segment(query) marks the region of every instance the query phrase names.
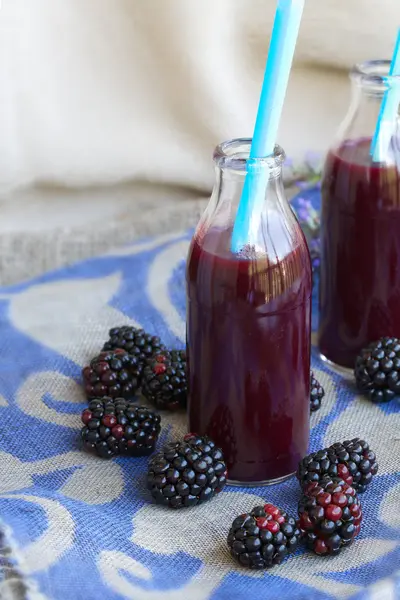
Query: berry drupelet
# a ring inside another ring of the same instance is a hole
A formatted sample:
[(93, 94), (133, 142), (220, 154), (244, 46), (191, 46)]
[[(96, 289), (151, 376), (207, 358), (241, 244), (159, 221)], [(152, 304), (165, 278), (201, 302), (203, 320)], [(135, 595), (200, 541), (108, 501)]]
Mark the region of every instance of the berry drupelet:
[(143, 329), (139, 329), (132, 326), (123, 326), (113, 328), (109, 330), (109, 340), (103, 345), (103, 350), (108, 351), (118, 349), (122, 349), (134, 356), (143, 364), (149, 358), (164, 348), (164, 347), (159, 337), (148, 334)]
[(85, 367), (82, 372), (84, 380), (86, 394), (88, 398), (111, 397), (113, 398), (120, 397), (127, 399), (132, 398), (135, 394), (140, 384), (140, 377), (142, 368), (139, 364), (137, 358), (120, 349), (113, 351), (105, 351), (100, 353), (97, 357), (93, 358), (89, 366)]
[(177, 408), (186, 406), (187, 392), (186, 367), (186, 355), (184, 351), (163, 351), (152, 358), (148, 360), (143, 372), (142, 383), (142, 392), (145, 397), (152, 402), (160, 409), (176, 410)]
[(297, 477), (303, 489), (310, 483), (317, 483), (326, 476), (340, 478), (353, 487), (360, 493), (364, 492), (366, 488), (378, 470), (375, 453), (371, 451), (367, 442), (358, 438), (354, 438), (353, 440), (336, 443), (328, 448), (312, 453), (304, 458), (299, 464), (297, 472)]
[(301, 531), (297, 528), (295, 519), (290, 517), (272, 504), (255, 507), (250, 514), (243, 514), (236, 518), (233, 522), (228, 535), (228, 546), (232, 557), (242, 565), (251, 569), (263, 569), (280, 564), (288, 554), (295, 551), (301, 536)]
[(375, 403), (383, 403), (392, 400), (396, 395), (400, 395), (400, 340), (396, 338), (384, 337), (363, 349), (357, 358), (354, 373), (358, 389), (363, 393), (368, 396), (371, 401)]
[(317, 411), (321, 407), (321, 403), (323, 396), (324, 398), (325, 393), (324, 389), (314, 376), (313, 371), (310, 371), (310, 411), (313, 412)]
[(199, 505), (212, 498), (223, 489), (226, 483), (226, 466), (222, 452), (207, 436), (201, 437), (192, 434), (188, 434), (183, 441), (168, 443), (162, 450), (150, 459), (147, 481), (148, 488), (157, 504), (176, 508), (189, 507)]
[(354, 489), (342, 480), (327, 476), (318, 483), (310, 483), (305, 489), (299, 503), (299, 527), (303, 534), (307, 547), (319, 555), (337, 554), (343, 546), (349, 545), (358, 534), (360, 530), (362, 518), (362, 509), (357, 495)]
[(121, 398), (114, 399), (108, 398), (92, 399), (88, 408), (83, 411), (81, 418), (84, 424), (81, 433), (85, 449), (96, 452), (100, 456), (104, 458), (111, 458), (119, 454), (125, 454), (133, 456), (147, 456), (153, 452), (160, 430), (160, 416), (145, 407), (138, 407)]

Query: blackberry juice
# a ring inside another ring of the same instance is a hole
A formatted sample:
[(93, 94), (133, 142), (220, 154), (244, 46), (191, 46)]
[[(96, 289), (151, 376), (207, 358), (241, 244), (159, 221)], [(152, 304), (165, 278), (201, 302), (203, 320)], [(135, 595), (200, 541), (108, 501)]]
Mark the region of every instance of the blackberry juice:
[(320, 304), (319, 344), (322, 355), (331, 361), (345, 367), (354, 367), (356, 356), (363, 347), (383, 336), (400, 336), (400, 172), (396, 161), (388, 164), (373, 163), (370, 156), (371, 138), (363, 138), (344, 142), (335, 150), (329, 153), (324, 170), (322, 189)]
[(250, 247), (240, 256), (230, 250), (231, 229), (201, 223), (191, 243), (187, 268), (187, 345), (189, 389), (189, 428), (200, 434), (208, 434), (223, 450), (228, 466), (228, 480), (245, 484), (269, 483), (285, 478), (296, 470), (299, 461), (307, 452), (309, 433), (311, 270), (308, 249), (299, 225), (288, 207), (288, 212), (274, 211), (268, 217), (268, 238), (262, 250)]

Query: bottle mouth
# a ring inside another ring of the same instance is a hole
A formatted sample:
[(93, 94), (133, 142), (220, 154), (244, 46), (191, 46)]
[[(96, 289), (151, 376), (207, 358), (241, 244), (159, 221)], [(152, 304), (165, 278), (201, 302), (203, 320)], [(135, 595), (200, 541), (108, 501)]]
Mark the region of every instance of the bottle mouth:
[[(216, 147), (213, 154), (213, 159), (215, 163), (219, 168), (224, 169), (228, 168), (240, 171), (246, 171), (250, 153), (252, 138), (238, 138), (223, 142)], [(262, 167), (265, 166), (274, 169), (281, 167), (286, 157), (284, 151), (279, 145), (275, 145), (273, 154), (269, 156), (261, 158), (251, 158), (252, 162)]]
[(396, 84), (400, 83), (400, 75), (389, 75), (390, 69), (391, 61), (387, 60), (371, 60), (355, 64), (350, 73), (351, 78), (374, 91), (381, 92)]

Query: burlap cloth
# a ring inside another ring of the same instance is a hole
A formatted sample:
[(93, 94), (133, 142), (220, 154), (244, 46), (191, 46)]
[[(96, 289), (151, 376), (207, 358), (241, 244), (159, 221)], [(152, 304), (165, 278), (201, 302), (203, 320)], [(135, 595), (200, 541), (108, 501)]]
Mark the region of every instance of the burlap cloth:
[[(265, 573), (253, 573), (235, 566), (226, 549), (226, 535), (233, 517), (267, 500), (295, 515), (300, 488), (294, 479), (269, 488), (226, 488), (217, 498), (201, 507), (174, 512), (153, 505), (145, 487), (146, 459), (120, 458), (106, 462), (82, 452), (79, 444), (80, 412), (86, 404), (80, 383), (80, 369), (101, 348), (109, 327), (125, 323), (139, 325), (161, 336), (169, 347), (183, 347), (185, 335), (184, 263), (191, 232), (164, 234), (141, 241), (18, 284), (0, 287), (0, 531), (0, 598), (15, 600), (122, 600), (246, 600), (253, 597), (268, 600), (304, 600), (344, 598), (355, 600), (392, 600), (400, 597), (400, 502), (399, 452), (400, 406), (398, 401), (377, 407), (357, 394), (352, 381), (321, 364), (314, 346), (312, 357), (313, 369), (327, 392), (322, 407), (311, 419), (311, 450), (357, 435), (368, 440), (378, 456), (380, 470), (369, 490), (362, 497), (364, 519), (361, 533), (352, 546), (335, 557), (321, 559), (301, 549), (281, 565)], [(135, 221), (134, 217), (115, 229), (105, 242), (102, 236), (84, 227), (72, 231), (75, 240), (82, 236), (82, 249), (68, 251), (68, 234), (54, 233), (39, 243), (39, 234), (15, 247), (20, 258), (38, 254), (28, 266), (20, 266), (20, 275), (62, 261), (66, 264), (79, 254), (83, 256), (128, 237)], [(186, 427), (184, 414), (162, 414), (163, 429), (160, 444), (183, 433)], [(187, 213), (164, 220), (163, 228), (182, 218), (192, 224), (203, 201), (195, 201)], [(5, 264), (19, 264), (9, 251)], [(46, 258), (40, 258), (40, 248), (47, 247)], [(317, 307), (314, 301), (314, 327)]]

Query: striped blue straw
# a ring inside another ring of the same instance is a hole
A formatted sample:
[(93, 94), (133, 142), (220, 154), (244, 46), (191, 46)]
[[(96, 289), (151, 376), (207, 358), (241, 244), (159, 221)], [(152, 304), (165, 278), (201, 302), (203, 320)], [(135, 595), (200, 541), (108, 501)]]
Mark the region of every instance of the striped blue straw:
[[(400, 81), (394, 80), (388, 82), (389, 87), (385, 93), (383, 98), (375, 132), (371, 146), (371, 155), (374, 162), (385, 162), (395, 128), (400, 101)], [(390, 67), (389, 73), (389, 77), (400, 76), (400, 29), (399, 27), (393, 56)]]
[(278, 0), (274, 24), (259, 104), (245, 180), (233, 230), (231, 246), (233, 252), (239, 252), (249, 241), (249, 234), (252, 217), (259, 213), (265, 201), (265, 191), (266, 181), (269, 175), (266, 165), (261, 165), (255, 159), (265, 158), (273, 155), (275, 145), (297, 39), (305, 0)]

